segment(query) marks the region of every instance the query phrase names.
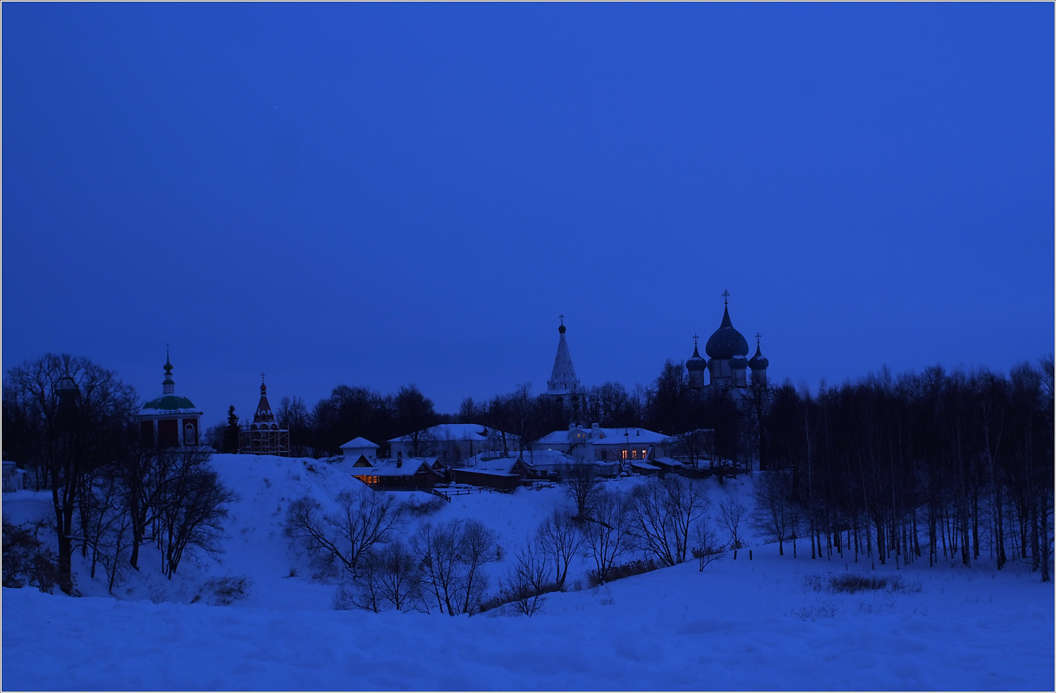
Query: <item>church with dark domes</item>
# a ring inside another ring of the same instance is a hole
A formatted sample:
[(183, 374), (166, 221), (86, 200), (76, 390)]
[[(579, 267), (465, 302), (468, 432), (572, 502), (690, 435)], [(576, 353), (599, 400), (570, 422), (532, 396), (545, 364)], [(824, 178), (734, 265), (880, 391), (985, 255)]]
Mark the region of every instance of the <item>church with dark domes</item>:
[[(710, 385), (743, 393), (750, 385), (767, 386), (767, 377), (768, 359), (762, 355), (760, 343), (761, 335), (757, 334), (757, 349), (751, 360), (746, 358), (749, 350), (748, 344), (743, 335), (734, 328), (729, 314), (728, 303), (729, 292), (724, 292), (724, 314), (719, 327), (710, 337), (706, 344), (705, 351), (710, 360), (700, 356), (694, 334), (694, 351), (692, 357), (686, 361), (690, 389), (700, 391), (705, 388), (704, 377), (705, 370), (710, 373)], [(748, 376), (749, 368), (751, 375), (750, 382)]]

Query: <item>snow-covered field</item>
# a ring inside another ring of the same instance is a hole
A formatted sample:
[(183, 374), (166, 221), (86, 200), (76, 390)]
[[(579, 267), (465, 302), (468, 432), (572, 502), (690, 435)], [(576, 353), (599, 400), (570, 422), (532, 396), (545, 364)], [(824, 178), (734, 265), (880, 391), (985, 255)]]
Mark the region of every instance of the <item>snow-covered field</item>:
[[(953, 565), (929, 568), (925, 559), (900, 569), (849, 560), (813, 560), (801, 541), (798, 558), (779, 556), (776, 545), (754, 545), (750, 562), (744, 549), (698, 571), (696, 561), (592, 588), (586, 586), (587, 558), (573, 566), (570, 580), (582, 588), (548, 596), (541, 612), (530, 618), (498, 610), (470, 617), (333, 610), (335, 583), (316, 580), (307, 558), (291, 548), (281, 528), (289, 502), (307, 494), (324, 500), (360, 483), (321, 462), (218, 454), (212, 458), (225, 483), (240, 495), (228, 516), (224, 555), (184, 561), (172, 581), (163, 577), (148, 551), (142, 567), (109, 597), (103, 584), (78, 571), (79, 599), (41, 594), (34, 589), (3, 589), (3, 689), (34, 689), (477, 690), (481, 689), (592, 690), (874, 690), (1054, 690), (1054, 591), (1023, 565), (1011, 564), (999, 573), (984, 560), (967, 569)], [(553, 507), (566, 502), (561, 488), (459, 496), (428, 519), (477, 518), (497, 533), (507, 561)], [(899, 577), (903, 588), (847, 594), (816, 588), (834, 575), (847, 573)], [(220, 576), (247, 577), (252, 582), (248, 597), (229, 606), (210, 606), (206, 581)], [(47, 515), (48, 496), (21, 492), (4, 496), (3, 513), (16, 523)], [(726, 485), (749, 506), (752, 479), (741, 478)], [(489, 564), (493, 589), (507, 567), (501, 562)], [(727, 491), (709, 486), (714, 501)]]

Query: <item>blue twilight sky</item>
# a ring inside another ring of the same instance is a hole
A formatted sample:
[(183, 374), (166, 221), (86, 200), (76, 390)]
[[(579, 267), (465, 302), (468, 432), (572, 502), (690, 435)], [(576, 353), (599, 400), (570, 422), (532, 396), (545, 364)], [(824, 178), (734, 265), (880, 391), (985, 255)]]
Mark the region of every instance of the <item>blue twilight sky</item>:
[(760, 331), (772, 379), (815, 387), (890, 367), (897, 373), (934, 365), (1007, 369), (1052, 351), (1054, 334), (1054, 9), (1052, 4), (576, 4), (320, 4), (3, 4), (3, 368), (55, 351), (82, 355), (116, 371), (146, 399), (159, 395), (168, 342), (178, 391), (204, 409), (206, 426), (223, 420), (228, 404), (250, 416), (264, 370), (272, 402), (297, 394), (311, 406), (339, 383), (389, 391), (413, 382), (444, 412), (456, 412), (462, 398), (487, 399), (529, 381), (536, 393), (546, 389), (564, 313), (571, 355), (583, 384), (651, 384), (667, 359), (683, 360), (720, 325), (726, 289), (733, 323), (749, 340)]

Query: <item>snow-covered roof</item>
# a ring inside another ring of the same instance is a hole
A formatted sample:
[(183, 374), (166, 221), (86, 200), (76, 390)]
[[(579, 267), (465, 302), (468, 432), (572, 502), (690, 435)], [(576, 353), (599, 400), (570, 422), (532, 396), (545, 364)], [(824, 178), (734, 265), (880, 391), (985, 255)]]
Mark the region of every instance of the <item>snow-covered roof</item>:
[(380, 446), (362, 437), (357, 437), (340, 446), (340, 449), (349, 449), (372, 448), (379, 448)]
[[(427, 434), (430, 439), (439, 441), (452, 440), (459, 441), (463, 440), (482, 441), (488, 441), (489, 437), (500, 432), (478, 424), (439, 424), (419, 432)], [(406, 442), (412, 439), (413, 433), (388, 440), (388, 442)], [(512, 434), (506, 433), (507, 439), (517, 439)]]
[(587, 438), (586, 443), (593, 445), (635, 445), (639, 444), (652, 445), (668, 442), (670, 437), (647, 429), (634, 427), (626, 428), (621, 427), (617, 428), (601, 427), (596, 429), (583, 427), (572, 430), (557, 430), (539, 439), (537, 443), (547, 445), (566, 445), (573, 442), (573, 435), (580, 434), (585, 434)]
[(371, 466), (345, 468), (349, 473), (355, 476), (386, 476), (390, 477), (413, 476), (424, 466), (432, 473), (437, 473), (431, 468), (438, 458), (405, 458), (372, 460)]
[(534, 466), (557, 467), (568, 465), (574, 465), (578, 463), (577, 459), (563, 452), (556, 450), (539, 450), (529, 453), (525, 452), (525, 461), (530, 463)]
[(168, 394), (146, 403), (139, 412), (141, 416), (155, 416), (184, 414), (201, 415), (203, 412), (195, 407), (191, 401), (184, 397)]
[[(508, 475), (519, 460), (519, 456), (505, 457), (493, 457), (494, 453), (485, 452), (473, 456), (460, 463), (454, 468), (485, 473), (502, 474)], [(532, 466), (527, 455), (522, 464), (530, 468)]]

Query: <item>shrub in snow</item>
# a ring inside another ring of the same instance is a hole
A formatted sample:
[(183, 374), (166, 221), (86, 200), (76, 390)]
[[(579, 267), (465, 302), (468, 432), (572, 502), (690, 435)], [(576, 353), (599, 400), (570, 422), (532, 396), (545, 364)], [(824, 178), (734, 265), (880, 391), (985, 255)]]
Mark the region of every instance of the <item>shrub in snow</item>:
[(37, 587), (41, 592), (52, 593), (57, 580), (57, 570), (54, 553), (43, 545), (36, 534), (45, 525), (42, 521), (34, 525), (14, 525), (4, 520), (2, 524), (2, 583), (4, 587), (20, 588), (28, 584)]
[(886, 590), (904, 592), (920, 592), (922, 587), (918, 584), (913, 584), (909, 586), (899, 576), (869, 576), (851, 573), (831, 576), (827, 581), (823, 581), (821, 577), (816, 575), (807, 576), (804, 580), (805, 585), (815, 591), (826, 591), (851, 594), (866, 591), (875, 591)]
[(405, 501), (401, 506), (401, 510), (411, 516), (420, 517), (426, 516), (434, 514), (443, 508), (446, 504), (442, 498), (434, 497), (424, 501), (416, 500)]
[(596, 587), (605, 583), (623, 578), (642, 574), (653, 571), (661, 567), (661, 565), (656, 563), (652, 558), (646, 560), (640, 559), (636, 559), (626, 563), (612, 566), (608, 569), (605, 579), (602, 580), (597, 570), (592, 570), (588, 572), (588, 579), (591, 586)]
[(252, 583), (249, 578), (242, 576), (236, 577), (225, 577), (211, 579), (203, 585), (201, 592), (193, 598), (192, 603), (200, 602), (204, 594), (206, 603), (215, 606), (226, 606), (247, 596)]

